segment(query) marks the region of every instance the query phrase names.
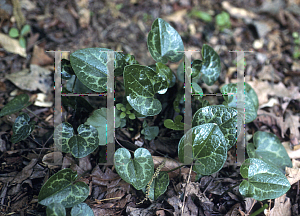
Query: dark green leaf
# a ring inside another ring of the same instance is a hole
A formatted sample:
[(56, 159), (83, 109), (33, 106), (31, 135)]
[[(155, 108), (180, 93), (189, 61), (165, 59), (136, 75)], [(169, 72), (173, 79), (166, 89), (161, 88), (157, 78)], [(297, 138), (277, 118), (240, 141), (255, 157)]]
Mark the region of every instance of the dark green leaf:
[(81, 203), (76, 205), (72, 208), (71, 212), (71, 216), (94, 216), (94, 213), (92, 209), (85, 203)]
[(258, 99), (256, 94), (249, 84), (245, 83), (245, 91), (237, 94), (245, 94), (245, 99), (244, 101), (240, 101), (240, 96), (237, 102), (237, 95), (236, 97), (237, 91), (237, 84), (235, 83), (230, 83), (232, 84), (227, 84), (222, 87), (221, 90), (222, 94), (232, 93), (236, 93), (235, 94), (227, 96), (223, 96), (226, 102), (229, 107), (237, 108), (237, 104), (240, 103), (244, 104), (244, 106), (245, 110), (244, 110), (240, 108), (237, 109), (240, 114), (240, 115), (244, 116), (245, 114), (245, 123), (249, 123), (253, 121), (256, 117), (257, 116), (258, 104)]
[[(79, 79), (74, 79), (77, 77), (74, 75), (72, 75), (70, 79), (67, 81), (66, 85), (66, 89), (70, 92), (72, 93), (72, 88), (73, 90), (73, 94), (74, 93), (82, 94), (93, 93), (93, 91), (83, 84)], [(74, 82), (75, 82), (75, 86), (74, 86)], [(74, 89), (73, 89), (73, 85), (74, 87)]]
[(12, 27), (9, 32), (9, 36), (13, 38), (15, 38), (19, 36), (19, 32), (17, 28)]
[(150, 187), (149, 198), (152, 200), (158, 200), (156, 199), (166, 191), (169, 184), (169, 176), (167, 172), (160, 172), (158, 176), (154, 179)]
[(66, 210), (64, 206), (62, 204), (58, 203), (51, 203), (51, 204), (47, 206), (46, 211), (47, 216), (66, 216)]
[(82, 124), (78, 127), (77, 132), (78, 130), (78, 135), (74, 135), (74, 131), (72, 125), (66, 122), (63, 122), (63, 123), (59, 125), (55, 128), (54, 135), (54, 141), (59, 150), (66, 153), (70, 152), (73, 156), (77, 158), (81, 158), (86, 156), (91, 153), (97, 148), (99, 144), (99, 140), (98, 133), (97, 129), (91, 125), (86, 125)]
[(170, 119), (166, 119), (164, 122), (164, 126), (167, 128), (175, 130), (184, 130), (184, 123), (181, 122), (181, 121), (183, 117), (181, 115), (177, 115), (175, 118), (175, 122), (172, 122), (174, 121)]
[(247, 152), (250, 158), (256, 158), (260, 159), (269, 164), (272, 165), (280, 170), (281, 170), (281, 172), (285, 173), (285, 166), (292, 167), (292, 163), (285, 149), (276, 135), (270, 133), (259, 131), (254, 134), (253, 141), (253, 145), (252, 143), (248, 143), (247, 148)]
[(244, 180), (239, 187), (239, 191), (243, 196), (250, 197), (259, 201), (270, 199), (274, 199), (279, 197), (286, 193), (291, 187), (289, 182), (283, 173), (282, 173), (277, 169), (261, 160), (256, 158), (247, 158), (240, 168), (240, 172), (243, 178), (248, 178), (248, 181)]
[(134, 155), (134, 159), (131, 159), (131, 155), (129, 151), (127, 149), (123, 148), (119, 148), (115, 153), (114, 158), (114, 163), (117, 172), (123, 180), (131, 184), (138, 190), (140, 190), (145, 187), (152, 177), (152, 176), (154, 172), (154, 165), (152, 157), (150, 153), (147, 149), (142, 148), (138, 148), (135, 152)]
[(159, 100), (154, 98), (155, 94), (161, 90), (167, 88), (166, 83), (163, 82), (163, 77), (158, 76), (156, 72), (150, 68), (146, 66), (136, 65), (130, 65), (125, 67), (124, 72), (124, 81), (126, 98), (128, 102), (133, 108), (135, 110), (141, 114), (148, 116), (152, 116), (156, 115), (160, 112), (162, 108), (161, 104)]
[(179, 81), (184, 83), (185, 79), (185, 68), (184, 61), (182, 61), (179, 65), (177, 69), (177, 77)]
[(30, 135), (33, 130), (35, 126), (35, 122), (33, 122), (29, 123), (30, 119), (29, 115), (25, 113), (21, 113), (16, 119), (13, 125), (13, 134), (11, 138), (11, 142), (14, 143), (16, 143), (27, 138)]
[(146, 122), (146, 120), (144, 120), (143, 124), (143, 128), (141, 132), (141, 134), (145, 135), (145, 139), (150, 140), (152, 140), (158, 135), (159, 131), (159, 127), (155, 126), (150, 127)]
[(61, 62), (61, 70), (62, 78), (68, 80), (73, 76), (71, 75), (75, 75), (75, 74), (72, 68), (70, 61), (66, 59), (62, 59)]
[(61, 170), (49, 178), (47, 182), (43, 185), (39, 193), (38, 200), (40, 204), (47, 206), (53, 203), (60, 203), (66, 208), (70, 208), (84, 201), (88, 197), (89, 193), (89, 189), (88, 185), (83, 182), (78, 182), (74, 183), (77, 177), (77, 173), (72, 171), (72, 170), (68, 168)]
[[(183, 43), (181, 38), (177, 31), (168, 23), (162, 19), (161, 18), (157, 18), (153, 23), (147, 39), (147, 43), (149, 51), (153, 59), (157, 62), (167, 63), (168, 61), (169, 60), (173, 62), (177, 62), (181, 60), (184, 54), (184, 52), (183, 54), (184, 48)], [(182, 51), (180, 52), (177, 51)]]
[[(105, 48), (87, 48), (85, 49), (81, 49), (76, 51), (70, 55), (70, 61), (73, 69), (76, 75), (81, 82), (90, 89), (97, 92), (107, 92), (107, 52), (103, 51), (113, 51)], [(115, 61), (115, 71), (119, 70), (123, 71), (123, 69), (126, 64), (124, 57), (124, 55), (116, 52), (114, 53)], [(116, 72), (116, 75), (120, 74)]]
[(213, 85), (218, 78), (220, 74), (221, 70), (221, 67), (219, 55), (214, 51), (214, 49), (209, 46), (205, 44), (204, 44), (202, 48), (202, 61), (200, 60), (194, 60), (192, 66), (192, 77), (196, 77), (200, 74), (202, 75), (201, 77), (204, 82), (208, 85)]
[(26, 94), (22, 94), (17, 96), (5, 105), (2, 109), (0, 113), (0, 117), (5, 116), (3, 115), (8, 115), (19, 111), (25, 108), (31, 104), (29, 101), (29, 96)]
[(181, 105), (179, 104), (184, 104), (184, 96), (185, 92), (183, 88), (181, 88), (177, 94), (175, 99), (173, 103), (174, 110), (178, 113), (180, 113), (180, 111), (181, 111), (179, 106)]
[[(107, 143), (106, 127), (107, 123), (107, 118), (106, 120), (107, 112), (107, 108), (102, 108), (94, 111), (92, 115), (88, 118), (85, 124), (91, 125), (97, 129), (98, 133), (99, 141), (99, 145), (106, 145)], [(116, 117), (117, 119), (117, 116)]]
[(225, 139), (228, 141), (227, 150), (228, 150), (236, 143), (236, 139), (239, 135), (239, 130), (237, 134), (237, 122), (242, 128), (242, 120), (238, 114), (237, 110), (233, 108), (222, 106), (224, 105), (215, 105), (213, 106), (207, 106), (198, 110), (197, 111), (194, 115), (192, 123), (193, 128), (194, 127), (200, 125), (202, 125), (208, 123), (215, 123), (217, 124), (224, 135)]
[[(214, 173), (219, 171), (223, 166), (226, 160), (227, 156), (227, 149), (228, 143), (218, 125), (214, 123), (209, 123), (197, 126), (190, 129), (181, 139), (178, 146), (178, 152), (179, 160), (182, 162), (192, 159), (197, 161), (193, 168), (198, 174), (206, 175), (210, 175)], [(187, 136), (192, 136), (191, 139), (192, 143), (184, 143), (185, 137)], [(185, 152), (188, 146), (192, 146), (192, 152)]]

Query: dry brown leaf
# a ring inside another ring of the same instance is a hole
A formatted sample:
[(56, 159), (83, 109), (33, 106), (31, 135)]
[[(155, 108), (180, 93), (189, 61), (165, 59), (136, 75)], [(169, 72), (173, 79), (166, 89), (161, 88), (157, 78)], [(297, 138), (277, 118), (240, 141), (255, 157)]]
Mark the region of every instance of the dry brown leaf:
[(32, 91), (36, 91), (38, 89), (42, 91), (43, 93), (47, 93), (52, 88), (52, 83), (53, 81), (51, 76), (51, 72), (47, 69), (40, 67), (41, 66), (31, 64), (30, 67), (30, 71), (29, 69), (25, 69), (16, 73), (8, 74), (5, 77), (15, 84), (15, 85), (24, 90)]
[(300, 158), (300, 149), (293, 151), (291, 150), (290, 146), (290, 142), (288, 141), (286, 142), (282, 142), (282, 144), (285, 148), (285, 150), (286, 150), (288, 154), (291, 159), (296, 159)]
[(226, 10), (227, 10), (229, 14), (233, 17), (238, 18), (245, 18), (249, 19), (250, 18), (252, 19), (257, 18), (257, 15), (254, 13), (246, 10), (242, 8), (238, 8), (233, 6), (228, 2), (227, 1), (223, 1), (222, 3), (222, 7)]
[(273, 208), (272, 208), (270, 212), (270, 216), (290, 216), (291, 214), (291, 205), (290, 198), (286, 197), (286, 194), (282, 195), (282, 196), (275, 199), (275, 203)]
[(21, 56), (25, 58), (27, 57), (26, 50), (26, 49), (21, 47), (18, 40), (12, 38), (7, 35), (0, 33), (0, 45), (7, 51), (15, 54), (19, 54)]
[(271, 127), (275, 125), (278, 126), (281, 130), (281, 137), (284, 137), (285, 130), (285, 126), (283, 121), (283, 117), (278, 117), (273, 114), (260, 109), (257, 112), (257, 118), (253, 121), (257, 122), (260, 122)]
[(287, 178), (292, 186), (294, 184), (299, 181), (300, 181), (300, 161), (298, 161), (294, 159), (292, 159), (293, 168), (292, 166), (292, 168), (288, 167), (286, 167), (286, 172)]
[[(300, 126), (300, 117), (297, 115), (293, 115), (291, 111), (290, 110), (286, 110), (286, 112), (283, 131), (286, 132), (286, 131), (289, 127), (292, 137), (293, 137), (297, 139), (297, 142), (300, 138), (299, 128)], [(298, 143), (293, 143), (296, 145), (300, 144)], [(295, 142), (295, 140), (293, 141)]]
[(169, 15), (162, 18), (162, 19), (170, 22), (171, 21), (175, 23), (179, 23), (184, 24), (184, 20), (183, 18), (186, 14), (187, 13), (187, 9), (182, 9), (184, 10), (179, 10)]
[(49, 153), (45, 155), (44, 156), (42, 160), (43, 163), (47, 165), (50, 169), (56, 168), (62, 165), (62, 152), (52, 152), (50, 153)]
[(268, 95), (292, 99), (295, 100), (300, 100), (300, 96), (299, 87), (293, 86), (292, 86), (288, 88), (281, 82), (277, 84), (274, 84), (273, 89), (271, 84), (267, 81), (262, 81), (254, 79), (256, 80), (252, 81), (247, 82), (255, 91), (258, 97), (259, 101), (259, 106), (268, 102)]
[(36, 45), (35, 44), (33, 51), (33, 55), (31, 60), (31, 64), (33, 64), (37, 65), (42, 66), (50, 64), (53, 64), (53, 58), (49, 57), (45, 52), (44, 48), (40, 47)]

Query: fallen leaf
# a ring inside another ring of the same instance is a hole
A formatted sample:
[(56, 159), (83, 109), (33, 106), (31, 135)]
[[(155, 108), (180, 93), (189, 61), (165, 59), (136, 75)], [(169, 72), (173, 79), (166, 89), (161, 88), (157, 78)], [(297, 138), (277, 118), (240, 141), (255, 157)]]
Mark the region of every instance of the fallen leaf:
[(290, 146), (290, 142), (288, 141), (286, 142), (282, 142), (282, 144), (285, 148), (288, 154), (291, 159), (296, 159), (300, 158), (300, 149), (293, 151), (291, 150)]
[(45, 155), (44, 156), (42, 160), (43, 163), (47, 165), (50, 169), (56, 168), (62, 165), (62, 152), (52, 152), (50, 153), (49, 153)]
[(292, 159), (293, 168), (292, 166), (292, 168), (288, 167), (286, 167), (286, 172), (287, 178), (291, 185), (295, 184), (296, 182), (300, 181), (300, 161), (295, 160), (297, 159)]
[(23, 90), (34, 91), (38, 89), (42, 91), (44, 93), (46, 93), (52, 88), (53, 82), (51, 75), (51, 71), (48, 70), (37, 65), (30, 64), (30, 71), (29, 69), (25, 69), (16, 73), (8, 74), (5, 77), (15, 84), (17, 86)]
[(183, 18), (186, 14), (187, 13), (187, 9), (182, 9), (184, 10), (179, 10), (169, 15), (162, 18), (163, 19), (170, 22), (179, 23), (184, 24), (184, 20)]
[(36, 45), (35, 44), (33, 51), (33, 55), (31, 60), (31, 64), (42, 66), (46, 65), (53, 64), (53, 58), (49, 57), (45, 52), (44, 48), (40, 47)]
[(7, 35), (0, 33), (0, 43), (5, 50), (12, 53), (18, 54), (23, 57), (25, 58), (27, 57), (26, 50), (26, 49), (21, 47), (18, 40), (12, 38)]
[(286, 197), (286, 194), (282, 195), (282, 196), (275, 199), (274, 207), (272, 208), (270, 212), (270, 216), (290, 216), (291, 214), (291, 205), (290, 198)]
[(287, 98), (294, 100), (300, 100), (300, 96), (299, 87), (294, 86), (290, 86), (288, 89), (282, 82), (280, 82), (272, 87), (272, 85), (267, 81), (262, 81), (255, 79), (256, 80), (246, 82), (255, 90), (259, 100), (259, 105), (265, 104), (269, 101), (268, 99), (268, 95), (273, 96)]
[[(298, 140), (300, 139), (300, 135), (298, 127), (299, 129), (300, 127), (300, 117), (297, 115), (293, 115), (291, 111), (290, 110), (286, 110), (285, 119), (283, 126), (284, 126), (283, 131), (284, 132), (286, 132), (287, 129), (290, 129), (290, 133), (293, 138)], [(297, 144), (294, 139), (293, 142), (295, 142), (294, 145), (298, 145), (299, 143), (297, 140)]]
[(257, 18), (257, 15), (254, 13), (246, 10), (242, 8), (238, 8), (233, 6), (227, 1), (223, 1), (222, 3), (222, 7), (226, 10), (227, 10), (229, 14), (233, 17), (238, 18), (245, 18), (249, 19), (250, 18), (252, 19)]

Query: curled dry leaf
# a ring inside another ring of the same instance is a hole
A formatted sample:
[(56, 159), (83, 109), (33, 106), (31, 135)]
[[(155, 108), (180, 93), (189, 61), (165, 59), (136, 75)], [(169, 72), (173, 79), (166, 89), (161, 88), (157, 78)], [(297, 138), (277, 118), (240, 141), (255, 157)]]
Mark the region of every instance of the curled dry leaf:
[(57, 168), (61, 166), (62, 164), (62, 157), (63, 157), (61, 152), (53, 152), (49, 153), (45, 155), (44, 156), (42, 160), (43, 163), (45, 164), (51, 169)]
[[(165, 166), (160, 170), (163, 171), (168, 171), (178, 167), (179, 166), (183, 165), (183, 164), (177, 161), (171, 159), (158, 156), (152, 156), (154, 164), (155, 169), (156, 168), (166, 159), (166, 161)], [(181, 168), (168, 173), (169, 177), (170, 178), (174, 178), (181, 174), (182, 176), (183, 174), (184, 179), (188, 179), (187, 178), (189, 174), (190, 168), (186, 167), (181, 167)], [(196, 172), (192, 171), (191, 172), (191, 181), (195, 181), (196, 176)]]
[(292, 168), (288, 167), (286, 167), (286, 172), (287, 178), (289, 181), (291, 185), (292, 185), (297, 182), (300, 181), (300, 161), (298, 161), (294, 159), (292, 161), (293, 166)]
[(19, 54), (21, 56), (25, 58), (27, 57), (26, 50), (25, 48), (21, 47), (18, 40), (12, 38), (7, 35), (0, 33), (0, 45), (7, 51), (15, 54)]
[(282, 196), (275, 199), (275, 203), (273, 208), (272, 208), (270, 212), (270, 216), (283, 216), (281, 215), (290, 216), (291, 214), (291, 205), (290, 198), (286, 197), (286, 194), (282, 195)]

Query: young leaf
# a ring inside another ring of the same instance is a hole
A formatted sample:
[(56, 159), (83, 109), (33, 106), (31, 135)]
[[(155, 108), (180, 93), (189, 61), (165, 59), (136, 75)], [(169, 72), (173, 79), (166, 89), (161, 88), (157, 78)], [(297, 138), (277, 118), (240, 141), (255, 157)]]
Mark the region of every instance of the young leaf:
[(175, 130), (184, 130), (184, 123), (181, 122), (181, 121), (183, 117), (181, 115), (177, 115), (175, 118), (175, 122), (172, 122), (174, 121), (170, 119), (166, 119), (164, 122), (164, 126), (167, 128)]
[(91, 125), (86, 125), (82, 124), (77, 128), (78, 134), (79, 135), (74, 135), (74, 131), (72, 125), (66, 122), (61, 123), (63, 124), (58, 125), (55, 129), (54, 134), (56, 138), (54, 138), (55, 145), (57, 146), (59, 150), (66, 153), (70, 152), (73, 156), (77, 158), (81, 158), (86, 156), (92, 152), (97, 148), (99, 144), (99, 140), (98, 133), (97, 129)]
[(125, 67), (124, 72), (124, 81), (126, 98), (131, 107), (142, 115), (151, 116), (157, 115), (160, 112), (162, 108), (161, 104), (159, 100), (154, 98), (155, 94), (159, 91), (168, 87), (163, 81), (163, 77), (158, 76), (156, 72), (150, 68), (146, 66), (136, 65), (130, 65)]
[(243, 196), (247, 197), (251, 197), (256, 200), (260, 201), (268, 199), (274, 199), (283, 195), (289, 190), (291, 186), (289, 182), (283, 173), (282, 173), (277, 169), (261, 160), (256, 158), (247, 158), (240, 168), (240, 172), (243, 178), (248, 178), (248, 181), (244, 180), (239, 187), (239, 191)]
[(94, 216), (94, 213), (92, 209), (85, 203), (81, 203), (76, 205), (71, 209), (71, 216)]
[[(89, 117), (85, 123), (86, 124), (91, 125), (97, 129), (98, 133), (99, 141), (99, 145), (106, 145), (107, 143), (106, 129), (107, 121), (106, 117), (107, 113), (107, 108), (102, 108), (94, 111), (93, 114)], [(116, 117), (117, 119), (117, 116)]]
[(19, 111), (25, 108), (31, 104), (29, 101), (29, 96), (26, 94), (22, 94), (17, 96), (5, 105), (0, 112), (0, 117), (5, 116), (3, 115), (8, 115)]
[(15, 38), (19, 36), (19, 32), (17, 28), (12, 27), (9, 32), (9, 36), (13, 38)]
[(195, 17), (201, 19), (206, 22), (211, 22), (212, 20), (212, 16), (210, 14), (199, 10), (193, 9), (189, 15), (190, 16)]
[(238, 114), (237, 110), (233, 108), (222, 106), (224, 105), (216, 105), (212, 106), (207, 106), (197, 110), (193, 117), (192, 124), (193, 127), (200, 125), (202, 125), (208, 123), (215, 123), (217, 124), (224, 135), (225, 139), (228, 141), (227, 150), (228, 150), (236, 143), (236, 139), (239, 135), (240, 131), (237, 132), (237, 125), (238, 123), (241, 127), (242, 125), (242, 120)]
[(16, 143), (27, 138), (31, 133), (33, 130), (35, 126), (35, 122), (34, 121), (29, 123), (30, 119), (29, 115), (26, 113), (21, 113), (16, 119), (13, 125), (13, 134), (11, 138), (11, 142), (14, 143)]
[(43, 185), (39, 193), (38, 198), (38, 202), (43, 205), (47, 206), (53, 203), (60, 203), (66, 208), (70, 208), (84, 201), (88, 197), (89, 193), (89, 189), (88, 185), (83, 182), (76, 182), (74, 185), (74, 182), (77, 178), (77, 173), (68, 168), (61, 170), (49, 178), (47, 182)]
[(19, 43), (22, 48), (26, 48), (26, 41), (24, 37), (22, 36), (20, 36), (19, 41)]
[(169, 184), (169, 176), (167, 172), (160, 172), (156, 178), (155, 178), (151, 184), (150, 188), (149, 197), (152, 200), (158, 200), (156, 199), (166, 191)]
[(215, 52), (213, 48), (205, 44), (204, 44), (202, 48), (202, 61), (200, 60), (194, 60), (192, 66), (192, 72), (193, 77), (197, 76), (200, 72), (202, 74), (202, 78), (204, 82), (208, 85), (213, 85), (218, 78), (220, 74), (221, 70), (221, 67), (219, 55)]
[[(245, 94), (245, 100), (241, 101), (244, 105), (245, 110), (243, 110), (239, 108), (237, 109), (239, 113), (243, 116), (245, 113), (245, 123), (249, 123), (253, 121), (256, 117), (257, 116), (258, 104), (258, 98), (255, 92), (251, 87), (249, 84), (245, 83), (245, 91), (237, 94)], [(224, 98), (226, 102), (229, 107), (237, 108), (237, 103), (241, 103), (240, 102), (241, 98), (239, 97), (237, 102), (237, 96), (235, 95), (227, 95), (229, 96), (224, 96)], [(232, 84), (227, 84), (225, 85), (220, 89), (222, 94), (233, 93), (237, 93), (237, 84), (235, 83), (230, 83)]]
[(66, 210), (64, 206), (62, 204), (58, 203), (51, 203), (51, 204), (47, 206), (46, 211), (47, 216), (66, 216)]
[(142, 148), (138, 148), (135, 152), (134, 155), (134, 159), (131, 159), (131, 155), (129, 151), (127, 149), (123, 148), (119, 148), (115, 153), (114, 158), (114, 163), (117, 172), (123, 180), (131, 184), (138, 190), (140, 190), (145, 187), (152, 177), (152, 176), (154, 172), (154, 165), (152, 157), (150, 153), (147, 149)]
[(184, 54), (183, 52), (177, 52), (180, 51), (184, 51), (184, 48), (182, 40), (180, 36), (176, 30), (168, 23), (162, 19), (161, 18), (157, 18), (153, 23), (147, 39), (147, 43), (149, 51), (153, 59), (157, 62), (167, 63), (168, 61), (169, 60), (173, 62), (177, 62), (181, 60)]
[(31, 30), (31, 29), (30, 25), (26, 24), (26, 26), (25, 24), (21, 30), (20, 36), (21, 35), (22, 36), (26, 36)]
[(150, 127), (146, 122), (146, 120), (144, 120), (143, 124), (143, 128), (141, 132), (141, 134), (145, 135), (145, 139), (150, 140), (152, 140), (158, 135), (159, 131), (159, 127), (155, 126)]
[[(107, 52), (102, 51), (113, 51), (105, 48), (87, 48), (86, 49), (82, 49), (76, 51), (70, 55), (70, 61), (73, 69), (78, 79), (85, 85), (92, 90), (98, 92), (106, 92), (107, 90)], [(119, 69), (123, 70), (125, 63), (124, 55), (116, 52), (114, 53), (115, 61), (115, 70)]]
[(254, 134), (253, 141), (253, 145), (252, 143), (248, 143), (247, 148), (247, 152), (249, 157), (253, 158), (257, 158), (262, 160), (267, 163), (277, 168), (282, 172), (285, 173), (285, 166), (292, 167), (292, 163), (285, 149), (276, 135), (270, 133), (259, 131)]
[[(186, 159), (191, 159), (196, 160), (196, 164), (192, 167), (198, 174), (205, 175), (210, 175), (214, 173), (219, 171), (223, 166), (226, 160), (227, 156), (227, 149), (228, 143), (218, 125), (214, 123), (208, 123), (206, 124), (200, 125), (192, 128), (183, 136), (179, 142), (178, 148), (178, 152), (179, 160), (182, 162), (186, 161)], [(192, 136), (191, 139), (192, 143), (185, 143), (185, 137)], [(190, 146), (193, 151), (184, 153), (186, 149), (191, 149), (187, 146)]]

